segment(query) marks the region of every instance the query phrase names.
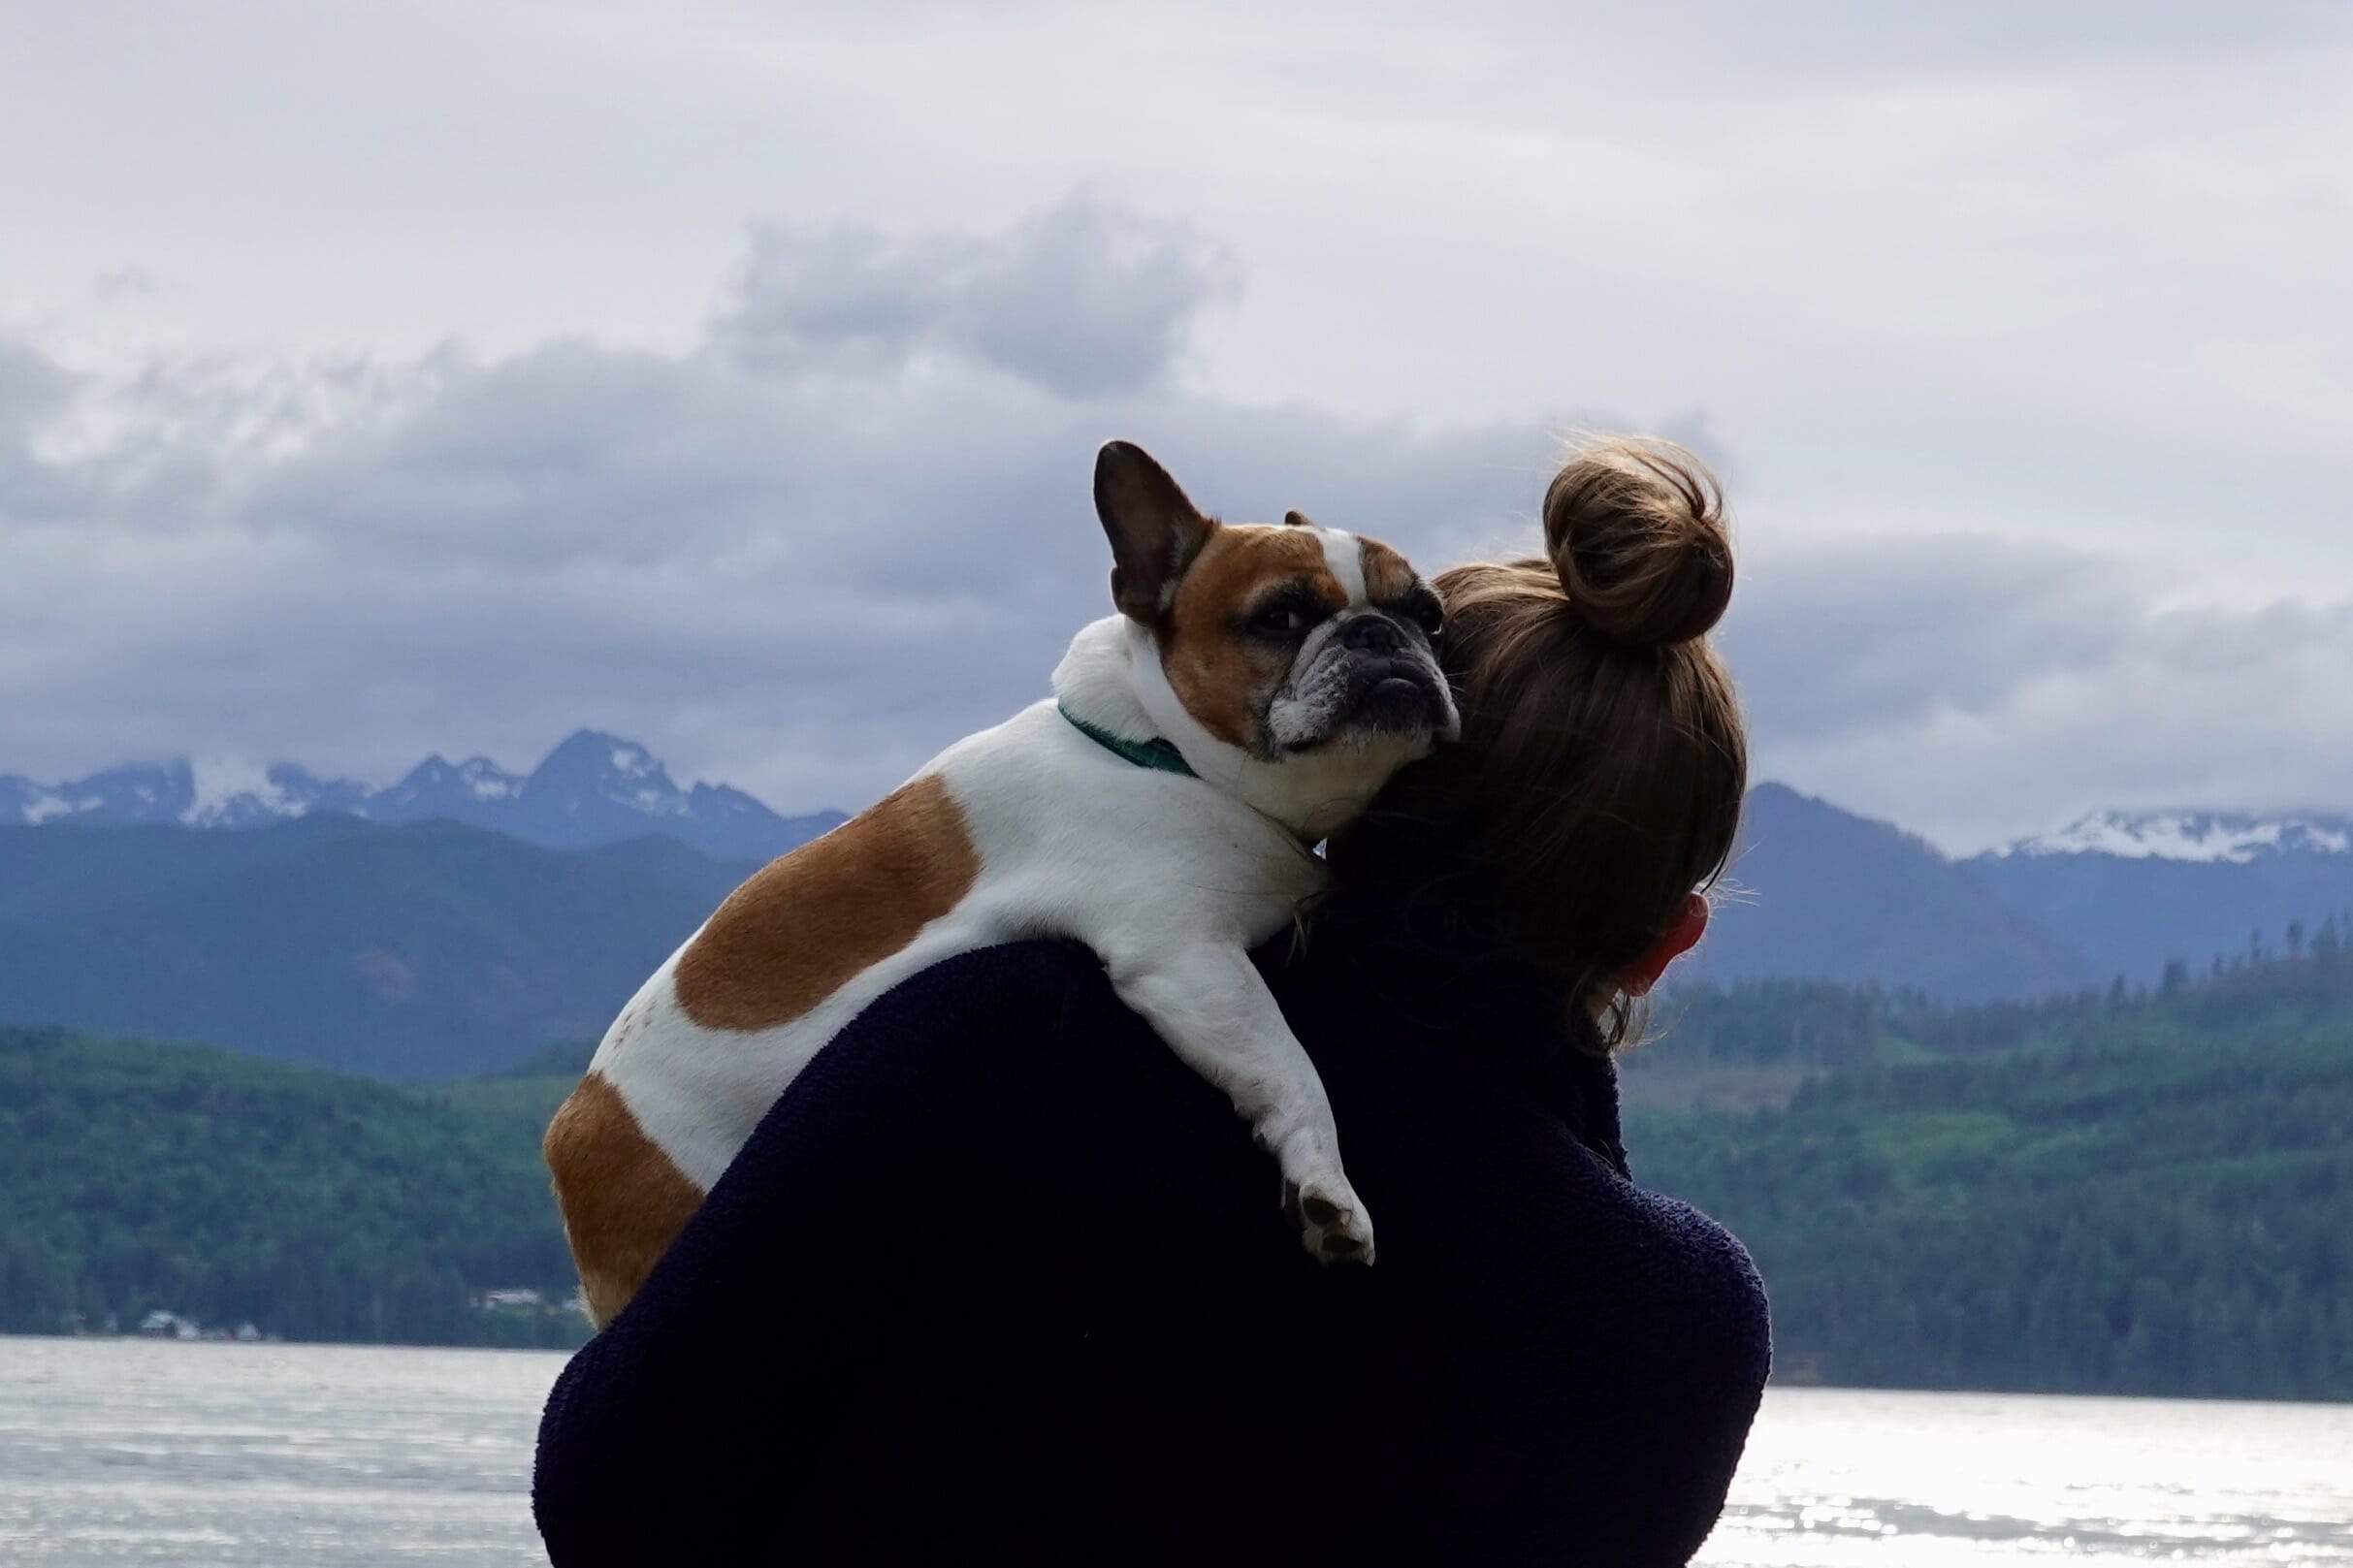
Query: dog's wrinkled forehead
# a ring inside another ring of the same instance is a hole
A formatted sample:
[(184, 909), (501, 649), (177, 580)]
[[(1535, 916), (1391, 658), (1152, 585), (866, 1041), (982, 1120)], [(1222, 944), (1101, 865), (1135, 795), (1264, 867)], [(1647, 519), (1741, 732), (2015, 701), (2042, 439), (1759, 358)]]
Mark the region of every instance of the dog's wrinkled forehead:
[(1303, 592), (1327, 615), (1344, 608), (1393, 604), (1418, 590), (1420, 578), (1402, 555), (1384, 543), (1339, 530), (1318, 528), (1294, 511), (1282, 526), (1227, 525), (1210, 537), (1179, 583), (1172, 608), (1176, 616), (1197, 622), (1214, 614), (1243, 615), (1258, 597)]

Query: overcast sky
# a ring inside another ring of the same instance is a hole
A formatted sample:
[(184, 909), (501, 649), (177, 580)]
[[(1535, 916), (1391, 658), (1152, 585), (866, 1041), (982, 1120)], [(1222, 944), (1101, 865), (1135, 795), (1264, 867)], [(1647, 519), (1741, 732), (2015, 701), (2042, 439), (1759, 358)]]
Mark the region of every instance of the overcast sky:
[(1712, 4), (1201, 7), (591, 4), (80, 4), (0, 10), (0, 769), (47, 779), (170, 752), (276, 758), (384, 779), (431, 750), (524, 765), (582, 723), (645, 740), (682, 775), (741, 784), (786, 811), (862, 804), (950, 740), (1035, 696), (1070, 630), (1109, 606), (1086, 476), (1100, 439), (1138, 438), (1227, 517), (1310, 516), (1390, 537), (1427, 566), (1529, 544), (1554, 435), (1576, 425), (1670, 431), (1723, 466), (1741, 530), (1743, 577), (1724, 641), (1752, 708), (1760, 771), (1967, 850), (2103, 806), (2353, 807), (2353, 6), (2240, 3)]

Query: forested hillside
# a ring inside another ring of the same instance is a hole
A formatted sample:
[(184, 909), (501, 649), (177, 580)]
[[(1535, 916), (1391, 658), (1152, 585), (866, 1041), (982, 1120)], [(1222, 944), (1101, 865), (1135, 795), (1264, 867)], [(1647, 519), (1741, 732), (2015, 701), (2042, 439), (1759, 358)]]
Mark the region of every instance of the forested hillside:
[[(2330, 923), (2306, 941), (2139, 991), (2114, 989), (2037, 1004), (1958, 1008), (1815, 982), (1769, 981), (1688, 994), (1661, 1008), (1662, 1039), (1627, 1059), (1628, 1146), (1640, 1180), (1700, 1202), (1749, 1242), (1772, 1291), (1782, 1374), (1855, 1384), (2353, 1398), (2353, 955)], [(536, 1146), (540, 1128), (587, 1057), (586, 1042), (544, 1050), (513, 1073), (432, 1087), (395, 1085), (212, 1050), (0, 1029), (0, 1328), (131, 1326), (153, 1308), (301, 1338), (568, 1343), (583, 1326), (553, 1308), (573, 1287)], [(481, 1308), (485, 1291), (537, 1290), (548, 1307)]]
[(526, 1287), (560, 1304), (574, 1285), (537, 1149), (539, 1129), (569, 1078), (491, 1078), (443, 1090), (409, 1089), (194, 1046), (88, 1040), (54, 1031), (0, 1030), (0, 1330), (55, 1332), (72, 1325), (132, 1328), (153, 1310), (296, 1338), (443, 1343), (574, 1343), (585, 1328), (570, 1312), (476, 1306), (485, 1291)]
[(1694, 1200), (1744, 1237), (1769, 1283), (1782, 1372), (1846, 1384), (2353, 1399), (2353, 963), (2333, 921), (2294, 956), (2240, 960), (2196, 980), (2177, 968), (2153, 991), (2103, 993), (2037, 1005), (1952, 1009), (1826, 986), (1765, 984), (1690, 998), (1678, 1028), (1628, 1066), (1628, 1140), (1640, 1180)]

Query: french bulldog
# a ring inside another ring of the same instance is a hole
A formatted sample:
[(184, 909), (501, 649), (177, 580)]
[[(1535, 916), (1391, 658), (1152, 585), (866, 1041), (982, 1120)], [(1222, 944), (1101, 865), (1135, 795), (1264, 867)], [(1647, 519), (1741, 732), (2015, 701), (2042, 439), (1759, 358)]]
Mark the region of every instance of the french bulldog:
[(1459, 733), (1459, 718), (1433, 647), (1441, 630), (1441, 602), (1395, 549), (1288, 514), (1283, 525), (1226, 525), (1202, 514), (1161, 466), (1134, 444), (1111, 442), (1097, 456), (1093, 498), (1112, 550), (1114, 614), (1082, 628), (1052, 675), (1053, 696), (954, 745), (851, 821), (773, 861), (733, 892), (627, 1004), (548, 1129), (543, 1147), (591, 1315), (600, 1325), (616, 1316), (793, 1077), (869, 1004), (904, 979), (954, 953), (1027, 938), (1074, 938), (1093, 948), (1119, 996), (1194, 1070), (1224, 1093), (1281, 1169), (1286, 1206), (1318, 1261), (1373, 1261), (1373, 1224), (1343, 1171), (1333, 1112), (1320, 1077), (1245, 954), (1289, 925), (1325, 879), (1317, 843), (1355, 817), (1397, 769)]

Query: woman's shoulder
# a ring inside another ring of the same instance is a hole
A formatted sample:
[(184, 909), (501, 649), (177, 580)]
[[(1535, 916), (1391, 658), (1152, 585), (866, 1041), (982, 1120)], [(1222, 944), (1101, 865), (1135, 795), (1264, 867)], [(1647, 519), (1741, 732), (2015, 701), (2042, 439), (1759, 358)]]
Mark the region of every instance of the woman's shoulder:
[[(1390, 1197), (1389, 1206), (1407, 1234), (1426, 1230), (1439, 1251), (1484, 1246), (1524, 1277), (1623, 1250), (1625, 1296), (1701, 1300), (1706, 1316), (1743, 1329), (1762, 1323), (1762, 1296), (1750, 1257), (1726, 1230), (1693, 1207), (1629, 1181), (1618, 1140), (1614, 1072), (1607, 1059), (1582, 1052), (1545, 1009), (1522, 1009), (1387, 966), (1375, 980), (1340, 941), (1325, 944), (1308, 962), (1281, 939), (1254, 954), (1260, 971), (1329, 1088), (1352, 1172)], [(961, 1115), (1016, 1116), (1040, 1124), (1027, 1134), (1095, 1180), (1099, 1163), (1133, 1170), (1154, 1158), (1234, 1166), (1254, 1194), (1263, 1159), (1219, 1093), (1187, 1069), (1117, 997), (1099, 960), (1078, 942), (1033, 940), (978, 949), (936, 964), (879, 1000), (843, 1036), (829, 1065), (841, 1072), (902, 1077), (909, 1066)], [(1489, 1246), (1491, 1226), (1517, 1232), (1516, 1240)]]
[[(1425, 1251), (1519, 1292), (1575, 1291), (1593, 1266), (1613, 1269), (1624, 1302), (1715, 1325), (1732, 1360), (1762, 1361), (1764, 1306), (1755, 1268), (1739, 1241), (1703, 1212), (1628, 1180), (1618, 1140), (1614, 1079), (1607, 1060), (1579, 1056), (1554, 1021), (1503, 1018), (1490, 999), (1421, 987), (1409, 1006), (1394, 984), (1375, 989), (1336, 944), (1304, 964), (1280, 942), (1256, 954), (1261, 971), (1329, 1089), (1352, 1177), (1375, 1211), (1384, 1261)], [(1266, 1162), (1220, 1093), (1191, 1072), (1117, 997), (1097, 957), (1078, 942), (1031, 940), (978, 949), (936, 963), (879, 999), (820, 1056), (781, 1104), (773, 1134), (834, 1120), (862, 1102), (911, 1136), (920, 1123), (952, 1124), (960, 1158), (1018, 1162), (1036, 1182), (1085, 1188), (1109, 1202), (1209, 1209), (1220, 1196), (1258, 1220)]]
[(913, 975), (874, 1001), (851, 1027), (871, 1034), (903, 1016), (926, 1021), (943, 1009), (961, 1013), (977, 1024), (987, 1026), (991, 1013), (1002, 1012), (1032, 1020), (1039, 1011), (1055, 1012), (1082, 1002), (1090, 981), (1101, 973), (1101, 963), (1085, 945), (1075, 941), (1037, 938), (981, 947), (949, 956)]
[(919, 1066), (962, 1079), (1058, 1047), (1068, 1034), (1098, 1023), (1106, 988), (1100, 963), (1086, 946), (1072, 941), (1032, 939), (973, 949), (942, 959), (898, 983), (872, 1002), (834, 1037), (800, 1076), (822, 1084)]
[(1063, 1160), (1094, 1152), (1093, 1129), (1176, 1125), (1206, 1115), (1221, 1133), (1234, 1120), (1217, 1093), (1186, 1069), (1140, 1017), (1121, 1005), (1097, 955), (1076, 941), (1032, 939), (974, 949), (938, 961), (877, 998), (835, 1036), (791, 1083), (757, 1130), (739, 1164), (783, 1141), (827, 1135), (847, 1120), (865, 1122), (898, 1145), (918, 1145), (929, 1160), (978, 1162), (996, 1173), (1036, 1169), (1056, 1146)]

